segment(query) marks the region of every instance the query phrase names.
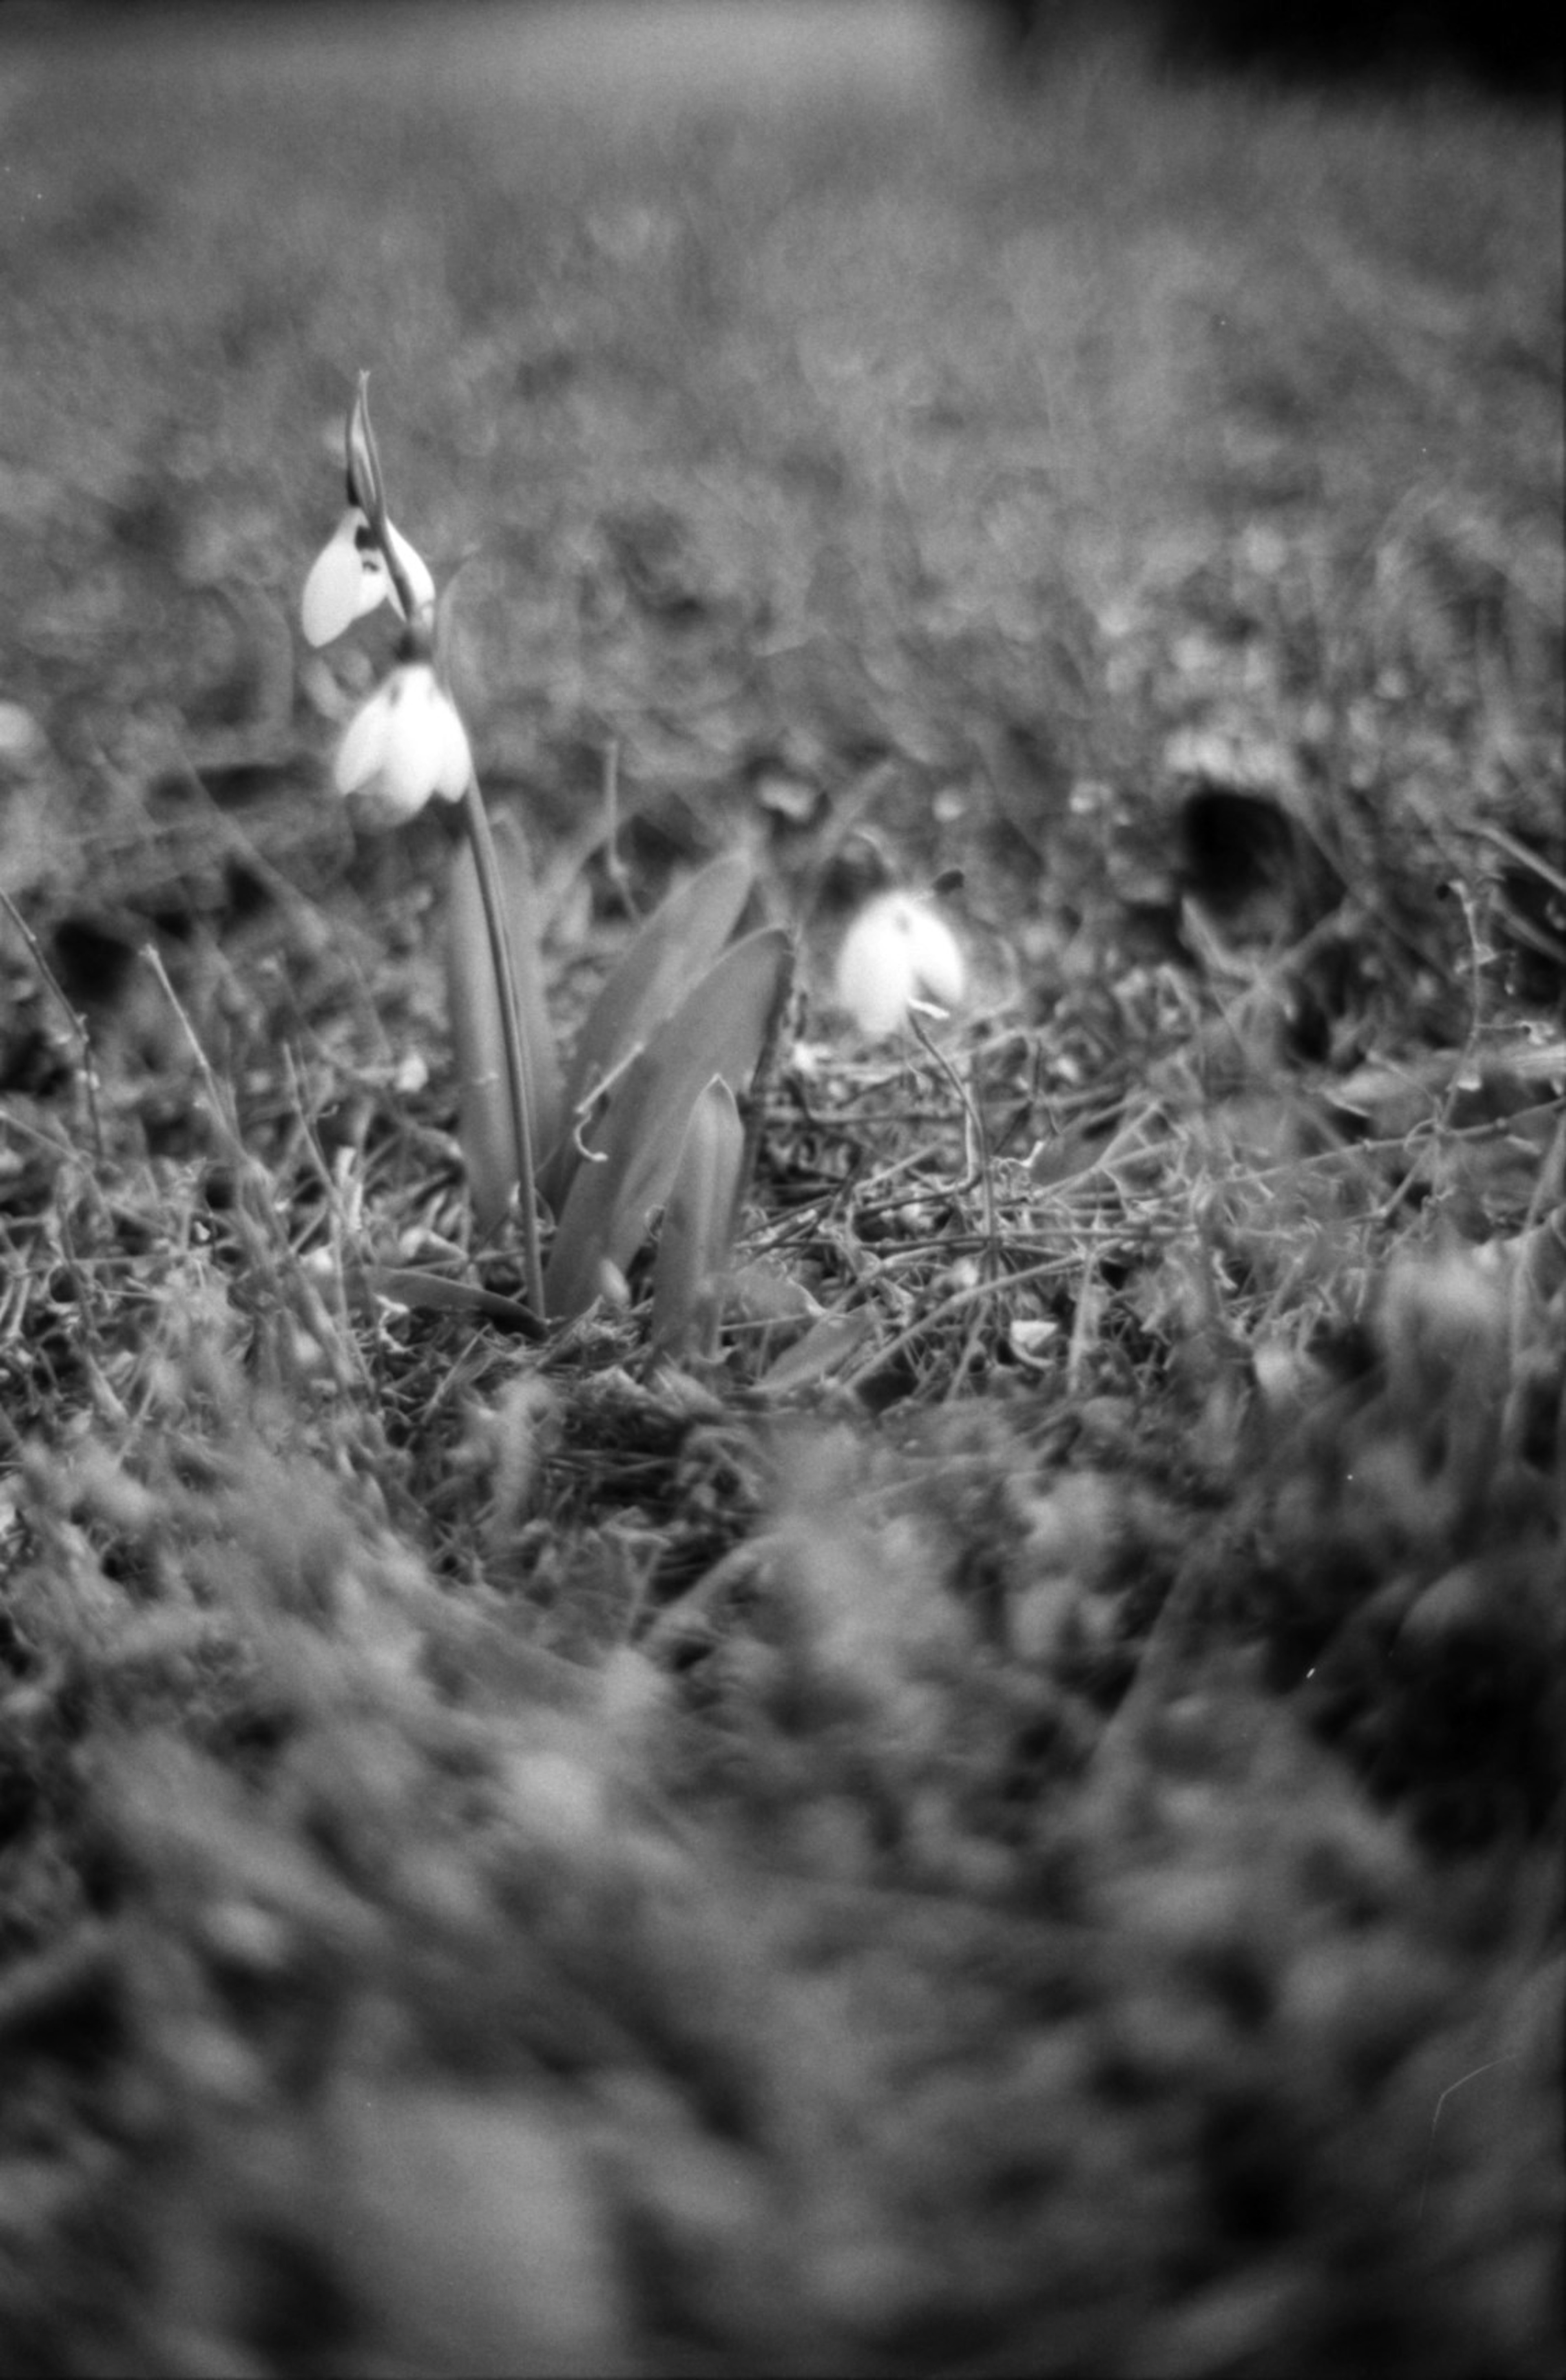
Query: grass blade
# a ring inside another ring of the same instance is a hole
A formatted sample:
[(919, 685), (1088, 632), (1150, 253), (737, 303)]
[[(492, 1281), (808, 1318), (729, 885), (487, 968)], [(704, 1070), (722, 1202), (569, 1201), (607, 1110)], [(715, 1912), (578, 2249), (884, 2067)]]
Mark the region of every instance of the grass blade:
[(826, 1312), (794, 1344), (784, 1350), (761, 1374), (757, 1388), (778, 1396), (815, 1384), (852, 1359), (874, 1334), (874, 1317), (861, 1309), (852, 1313)]
[[(506, 1077), (503, 1023), (476, 863), (470, 844), (463, 844), (453, 863), (448, 910), (447, 974), (449, 1011), (459, 1081), (458, 1133), (479, 1230), (487, 1235), (502, 1222), (517, 1180), (516, 1136)], [(551, 1146), (559, 1134), (562, 1105), (560, 1071), (545, 1003), (536, 895), (525, 843), (515, 821), (504, 816), (492, 822), (518, 1000), (518, 1022), (531, 1097), (534, 1148)]]
[(518, 998), (519, 1017), (533, 1104), (534, 1148), (541, 1153), (553, 1146), (561, 1131), (564, 1114), (562, 1073), (547, 1005), (541, 950), (542, 913), (525, 835), (516, 817), (503, 813), (492, 820), (492, 832), (500, 870)]
[(719, 1281), (727, 1264), (734, 1229), (745, 1148), (744, 1128), (731, 1087), (716, 1075), (698, 1096), (689, 1116), (668, 1199), (654, 1267), (651, 1342), (655, 1349), (674, 1351), (693, 1337), (707, 1354), (715, 1336)]

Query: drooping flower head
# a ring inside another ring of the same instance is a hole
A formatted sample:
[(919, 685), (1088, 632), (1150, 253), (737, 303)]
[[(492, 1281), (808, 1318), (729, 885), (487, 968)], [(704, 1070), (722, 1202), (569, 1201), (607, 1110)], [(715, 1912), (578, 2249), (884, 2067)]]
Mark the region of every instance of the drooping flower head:
[(314, 646), (330, 642), (383, 601), (390, 601), (406, 623), (395, 666), (352, 718), (335, 757), (333, 780), (341, 795), (365, 796), (389, 824), (406, 821), (433, 798), (460, 801), (473, 780), (472, 756), (465, 727), (437, 663), (440, 630), (433, 580), (423, 560), (392, 523), (387, 511), (383, 475), (368, 410), (367, 376), (361, 374), (346, 428), (345, 458), (347, 507), (335, 531), (308, 575), (301, 605), (304, 633)]
[(469, 744), (460, 715), (429, 659), (415, 657), (402, 661), (356, 713), (337, 751), (333, 781), (342, 795), (367, 795), (389, 823), (401, 823), (415, 815), (433, 796), (455, 802), (463, 798), (474, 771)]
[(307, 640), (317, 649), (334, 640), (385, 601), (411, 624), (434, 605), (435, 589), (429, 567), (388, 516), (381, 466), (368, 411), (367, 375), (361, 374), (346, 425), (345, 457), (347, 504), (338, 525), (308, 574), (301, 602), (301, 622)]
[(891, 891), (878, 895), (858, 911), (838, 953), (834, 987), (839, 1003), (850, 1013), (862, 1032), (878, 1038), (892, 1034), (907, 1020), (910, 1010), (928, 1002), (946, 1010), (960, 1006), (966, 991), (966, 969), (959, 944), (948, 925), (929, 904), (904, 891)]
[[(301, 604), (301, 622), (307, 640), (317, 649), (334, 641), (357, 621), (388, 601), (406, 617), (402, 599), (370, 521), (357, 507), (350, 507), (342, 516), (331, 540), (317, 558), (306, 580)], [(421, 606), (434, 602), (434, 586), (425, 563), (389, 521), (385, 527), (402, 566), (402, 574)]]

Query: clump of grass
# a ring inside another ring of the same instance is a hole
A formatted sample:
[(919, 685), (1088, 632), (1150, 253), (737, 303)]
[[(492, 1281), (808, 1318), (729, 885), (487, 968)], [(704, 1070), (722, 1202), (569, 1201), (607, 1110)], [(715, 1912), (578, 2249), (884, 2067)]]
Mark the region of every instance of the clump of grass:
[(1543, 1248), (1534, 1237), (1490, 1268), (1467, 1251), (1396, 1260), (1358, 1337), (1328, 1336), (1295, 1380), (1279, 1378), (1280, 1450), (1257, 1500), (1258, 1563), (1251, 1592), (1279, 1676), (1299, 1682), (1316, 1725), (1347, 1747), (1376, 1792), (1411, 1804), (1424, 1835), (1447, 1851), (1537, 1840), (1561, 1815), (1560, 1610), (1556, 1586), (1561, 1530), (1560, 1266), (1548, 1226)]

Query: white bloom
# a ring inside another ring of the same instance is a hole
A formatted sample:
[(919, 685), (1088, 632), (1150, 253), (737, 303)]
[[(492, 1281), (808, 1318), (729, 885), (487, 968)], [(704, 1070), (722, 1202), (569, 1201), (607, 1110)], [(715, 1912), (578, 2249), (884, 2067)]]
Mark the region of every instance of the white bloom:
[(428, 661), (412, 661), (400, 664), (364, 704), (350, 723), (336, 756), (333, 777), (340, 794), (370, 793), (392, 820), (402, 821), (414, 816), (435, 794), (451, 802), (462, 798), (474, 773), (469, 746), (460, 716)]
[[(358, 620), (388, 600), (400, 613), (403, 607), (367, 516), (356, 505), (350, 505), (307, 577), (301, 605), (301, 622), (307, 640), (317, 649), (334, 640)], [(419, 612), (434, 603), (434, 586), (430, 571), (418, 552), (390, 522), (386, 528)]]
[(905, 1021), (912, 1004), (925, 1000), (947, 1008), (959, 1006), (966, 990), (966, 971), (961, 950), (950, 929), (933, 909), (904, 892), (889, 892), (871, 900), (854, 920), (840, 949), (835, 974), (835, 995), (865, 1034), (879, 1037), (892, 1033)]

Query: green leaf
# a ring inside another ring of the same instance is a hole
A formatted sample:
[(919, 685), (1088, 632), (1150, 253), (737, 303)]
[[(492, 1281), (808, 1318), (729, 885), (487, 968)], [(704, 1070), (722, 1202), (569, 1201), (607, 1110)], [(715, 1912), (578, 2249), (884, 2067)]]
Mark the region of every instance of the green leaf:
[[(508, 1086), (499, 994), (473, 851), (466, 841), (453, 861), (448, 914), (447, 976), (450, 1018), (459, 1081), (458, 1133), (479, 1230), (487, 1235), (504, 1220), (516, 1182), (516, 1138)], [(524, 838), (515, 820), (503, 815), (492, 822), (519, 1009), (518, 1023), (530, 1102), (534, 1148), (550, 1147), (560, 1131), (562, 1102), (560, 1070), (545, 1003), (537, 897)]]
[(651, 1210), (668, 1199), (693, 1105), (716, 1075), (737, 1094), (754, 1074), (787, 993), (792, 971), (793, 941), (782, 929), (769, 928), (748, 936), (726, 950), (625, 1068), (588, 1138), (589, 1160), (578, 1166), (564, 1208), (546, 1272), (546, 1307), (552, 1318), (583, 1313), (599, 1293), (604, 1263), (625, 1271), (642, 1241)]
[(714, 860), (662, 904), (635, 935), (602, 988), (580, 1031), (564, 1085), (560, 1144), (551, 1133), (538, 1141), (540, 1151), (552, 1151), (540, 1168), (540, 1189), (558, 1215), (580, 1158), (575, 1132), (578, 1111), (599, 1085), (613, 1076), (670, 1016), (722, 952), (737, 925), (753, 886), (753, 868), (745, 856), (732, 852)]
[(745, 1132), (733, 1092), (721, 1075), (715, 1075), (698, 1095), (689, 1115), (665, 1209), (653, 1272), (651, 1344), (659, 1350), (675, 1350), (693, 1337), (709, 1353), (715, 1331), (718, 1286), (727, 1262), (734, 1230), (745, 1147)]
[(805, 1333), (764, 1369), (756, 1387), (771, 1394), (784, 1394), (819, 1382), (851, 1359), (874, 1334), (873, 1318), (862, 1310), (852, 1313), (826, 1312)]
[(535, 1341), (544, 1336), (542, 1321), (521, 1303), (477, 1284), (413, 1268), (366, 1264), (355, 1278), (364, 1292), (414, 1310), (456, 1314), (472, 1319), (485, 1319)]

